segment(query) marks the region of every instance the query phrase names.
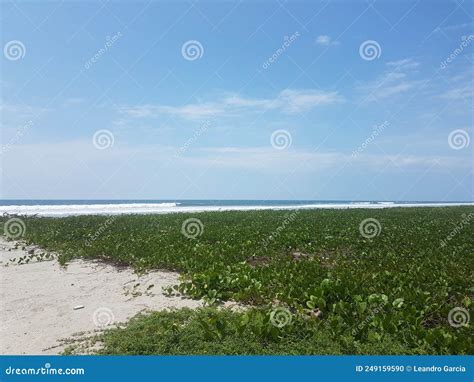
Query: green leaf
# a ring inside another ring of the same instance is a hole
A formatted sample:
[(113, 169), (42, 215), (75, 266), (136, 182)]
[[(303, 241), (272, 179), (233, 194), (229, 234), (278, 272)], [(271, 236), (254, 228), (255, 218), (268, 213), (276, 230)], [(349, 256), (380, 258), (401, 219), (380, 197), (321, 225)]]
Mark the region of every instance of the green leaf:
[(398, 298), (394, 300), (392, 304), (393, 306), (394, 307), (398, 309), (402, 307), (404, 303), (404, 298)]

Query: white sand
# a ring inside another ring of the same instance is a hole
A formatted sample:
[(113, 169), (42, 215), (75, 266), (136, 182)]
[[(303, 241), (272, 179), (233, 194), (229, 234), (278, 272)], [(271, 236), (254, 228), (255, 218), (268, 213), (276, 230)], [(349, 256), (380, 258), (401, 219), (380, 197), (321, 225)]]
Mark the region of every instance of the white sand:
[[(55, 259), (48, 261), (36, 261), (32, 258), (28, 264), (18, 264), (18, 258), (27, 255), (27, 249), (14, 249), (15, 242), (9, 242), (0, 236), (0, 354), (56, 354), (64, 350), (64, 340), (79, 332), (95, 333), (94, 331), (109, 328), (128, 319), (143, 310), (162, 310), (167, 308), (200, 307), (203, 302), (179, 297), (168, 297), (163, 294), (162, 288), (178, 284), (179, 274), (170, 272), (152, 272), (139, 277), (129, 269), (118, 269), (110, 265), (91, 261), (75, 260), (63, 268)], [(35, 254), (44, 252), (36, 248)]]

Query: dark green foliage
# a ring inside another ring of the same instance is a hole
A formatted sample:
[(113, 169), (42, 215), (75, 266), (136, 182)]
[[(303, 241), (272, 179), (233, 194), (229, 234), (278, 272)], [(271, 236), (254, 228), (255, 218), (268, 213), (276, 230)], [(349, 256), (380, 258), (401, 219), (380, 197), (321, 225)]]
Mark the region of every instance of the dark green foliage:
[(246, 313), (238, 313), (210, 308), (196, 310), (184, 309), (168, 312), (159, 312), (146, 316), (139, 316), (131, 320), (126, 328), (109, 330), (101, 339), (104, 346), (100, 354), (125, 354), (129, 355), (164, 354), (196, 354), (259, 355), (270, 354), (293, 355), (328, 354), (362, 353), (367, 354), (400, 354), (407, 351), (401, 343), (388, 336), (382, 341), (373, 342), (369, 345), (361, 345), (350, 337), (333, 341), (331, 333), (320, 323), (297, 318), (289, 325), (278, 329), (270, 323), (268, 311), (254, 309)]
[[(183, 313), (161, 314), (132, 322), (128, 330), (133, 344), (128, 353), (198, 353), (202, 351), (222, 353), (369, 353), (375, 347), (381, 353), (465, 354), (474, 352), (472, 325), (455, 328), (448, 324), (448, 313), (455, 307), (470, 309), (474, 290), (472, 286), (474, 263), (474, 219), (470, 219), (459, 229), (455, 229), (474, 211), (474, 207), (400, 208), (378, 210), (331, 210), (224, 212), (185, 214), (123, 216), (113, 217), (89, 216), (61, 218), (25, 218), (27, 241), (62, 253), (62, 261), (75, 257), (99, 258), (119, 264), (129, 264), (139, 271), (150, 269), (168, 269), (182, 272), (185, 278), (171, 293), (179, 292), (197, 298), (204, 298), (210, 303), (231, 299), (257, 306), (268, 312), (272, 303), (288, 306), (296, 321), (305, 323), (296, 331), (284, 326), (276, 336), (245, 329), (243, 338), (234, 333), (236, 326), (230, 322), (240, 319), (236, 313), (215, 313), (219, 320), (200, 325), (195, 319), (175, 338), (180, 343), (174, 343), (170, 334), (163, 340), (151, 338), (141, 346), (133, 337), (139, 338), (139, 324), (146, 332), (148, 325), (163, 330), (160, 322), (179, 320)], [(186, 238), (181, 232), (182, 221), (191, 217), (200, 219), (204, 226), (204, 233), (195, 239)], [(359, 225), (365, 218), (376, 218), (382, 226), (381, 234), (371, 239), (364, 238), (359, 231)], [(224, 318), (230, 320), (223, 329), (217, 326)], [(199, 317), (212, 314), (207, 310), (191, 317)], [(317, 347), (313, 342), (323, 344), (326, 348)], [(117, 352), (123, 351), (116, 340)], [(222, 339), (217, 333), (226, 333)], [(456, 234), (445, 240), (455, 230)], [(303, 319), (306, 314), (313, 318)]]

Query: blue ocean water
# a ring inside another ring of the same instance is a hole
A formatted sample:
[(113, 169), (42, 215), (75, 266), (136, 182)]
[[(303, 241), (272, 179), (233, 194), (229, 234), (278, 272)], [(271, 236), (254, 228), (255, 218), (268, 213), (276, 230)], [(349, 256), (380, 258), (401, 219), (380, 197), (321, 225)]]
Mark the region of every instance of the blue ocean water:
[(98, 199), (97, 200), (89, 199), (0, 199), (0, 206), (6, 206), (21, 205), (25, 206), (44, 205), (89, 205), (134, 204), (163, 204), (174, 203), (182, 207), (205, 206), (279, 206), (302, 205), (353, 204), (409, 204), (461, 204), (466, 202), (448, 202), (426, 201), (399, 201), (395, 202), (389, 201), (381, 201), (327, 200), (211, 200), (193, 200), (171, 199), (147, 199), (143, 200), (127, 199), (110, 199), (106, 200)]

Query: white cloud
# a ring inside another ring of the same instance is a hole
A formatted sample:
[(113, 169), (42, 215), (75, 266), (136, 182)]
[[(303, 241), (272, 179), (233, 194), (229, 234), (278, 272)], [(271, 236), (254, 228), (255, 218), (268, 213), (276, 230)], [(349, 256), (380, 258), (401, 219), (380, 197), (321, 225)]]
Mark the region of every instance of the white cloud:
[(265, 99), (245, 98), (235, 94), (232, 94), (224, 99), (224, 104), (231, 107), (233, 106), (243, 108), (249, 107), (252, 108), (268, 109), (273, 107), (275, 100), (269, 99)]
[[(362, 153), (355, 160), (350, 153), (329, 151), (325, 152), (299, 149), (291, 147), (286, 150), (275, 150), (270, 145), (262, 147), (202, 147), (192, 146), (178, 157), (174, 157), (179, 147), (156, 144), (131, 145), (117, 134), (114, 146), (106, 150), (97, 150), (90, 140), (80, 141), (65, 141), (54, 144), (39, 143), (14, 145), (3, 157), (3, 197), (96, 199), (103, 198), (136, 198), (165, 193), (170, 198), (174, 198), (190, 186), (188, 178), (196, 175), (195, 182), (207, 193), (209, 185), (223, 182), (223, 189), (234, 182), (237, 173), (244, 177), (242, 184), (243, 189), (250, 189), (257, 183), (266, 184), (266, 192), (272, 189), (271, 181), (276, 177), (296, 175), (303, 183), (317, 175), (326, 180), (341, 169), (348, 176), (355, 173), (388, 172), (392, 169), (398, 173), (398, 167), (415, 172), (419, 171), (423, 173), (428, 169), (433, 173), (458, 170), (465, 172), (470, 170), (470, 162), (457, 155), (443, 157), (414, 155), (374, 155)], [(287, 186), (295, 187), (295, 191), (300, 187), (298, 182)], [(203, 173), (207, 180), (198, 181)], [(362, 180), (355, 183), (363, 188)], [(221, 199), (225, 192), (215, 196)]]
[(234, 116), (246, 112), (263, 112), (267, 110), (275, 110), (290, 114), (300, 113), (309, 111), (320, 106), (333, 104), (342, 101), (342, 97), (335, 91), (328, 92), (319, 90), (311, 89), (300, 90), (292, 89), (285, 89), (279, 93), (273, 98), (246, 98), (239, 95), (230, 93), (223, 97), (221, 101), (190, 104), (180, 106), (158, 105), (151, 105), (123, 106), (117, 109), (119, 112), (133, 118), (145, 118), (156, 117), (162, 115), (171, 115), (189, 119), (193, 119), (208, 118), (218, 116)]
[(340, 43), (337, 41), (333, 41), (331, 37), (327, 35), (320, 35), (315, 39), (316, 44), (324, 46), (338, 45)]
[(439, 98), (446, 99), (454, 101), (460, 100), (464, 100), (467, 102), (471, 102), (474, 97), (474, 89), (471, 84), (467, 84), (467, 85), (455, 88), (450, 89), (439, 95)]
[(445, 26), (435, 28), (435, 32), (439, 32), (444, 31), (444, 32), (451, 31), (458, 31), (463, 29), (468, 28), (472, 29), (474, 25), (474, 22), (465, 22), (467, 23), (463, 23)]
[(408, 59), (403, 59), (395, 61), (391, 61), (386, 63), (387, 67), (394, 68), (398, 70), (403, 70), (412, 69), (417, 67), (421, 64), (420, 63), (411, 59), (407, 58)]
[(39, 126), (43, 117), (52, 109), (42, 107), (5, 103), (0, 103), (0, 127), (2, 140), (6, 143), (18, 135), (20, 131), (30, 130), (31, 126)]
[(332, 92), (324, 92), (312, 90), (301, 90), (297, 91), (288, 89), (281, 92), (279, 95), (281, 106), (286, 113), (295, 113), (304, 112), (316, 107), (323, 105), (327, 105), (336, 103), (342, 100), (336, 91)]
[(418, 62), (411, 59), (403, 59), (401, 60), (386, 62), (386, 69), (384, 73), (375, 80), (361, 86), (360, 88), (369, 94), (371, 99), (383, 99), (403, 93), (413, 89), (419, 88), (425, 81), (412, 79), (412, 78), (420, 64)]
[[(329, 167), (338, 168), (348, 163), (357, 166), (383, 168), (388, 164), (392, 163), (402, 167), (423, 167), (434, 165), (450, 168), (469, 168), (470, 164), (464, 158), (456, 156), (399, 155), (386, 154), (382, 155), (361, 153), (355, 159), (350, 152), (326, 151), (319, 151), (291, 148), (284, 150), (275, 150), (271, 145), (252, 147), (223, 146), (219, 147), (195, 147), (188, 149), (176, 162), (173, 155), (179, 150), (179, 146), (155, 144), (129, 145), (122, 143), (104, 151), (97, 150), (90, 141), (68, 141), (55, 144), (38, 143), (34, 144), (17, 144), (5, 156), (5, 171), (10, 174), (27, 172), (28, 163), (37, 163), (38, 168), (47, 169), (56, 169), (63, 174), (71, 167), (86, 164), (90, 168), (106, 172), (115, 168), (120, 167), (120, 163), (125, 162), (130, 158), (138, 161), (170, 163), (174, 163), (178, 165), (204, 167), (212, 164), (217, 167), (227, 167), (247, 169), (258, 168), (278, 172), (306, 167), (300, 165), (304, 162), (307, 168), (324, 168)], [(116, 137), (116, 143), (121, 141)]]
[(71, 97), (64, 100), (63, 105), (65, 107), (70, 107), (79, 105), (83, 104), (86, 100), (84, 98), (78, 97)]
[(38, 116), (50, 110), (50, 109), (42, 107), (31, 106), (27, 105), (14, 104), (0, 103), (0, 113), (3, 118), (11, 117), (15, 117), (18, 119), (30, 118)]
[(214, 148), (201, 148), (187, 154), (181, 158), (182, 164), (188, 166), (226, 168), (253, 170), (258, 169), (276, 173), (299, 171), (315, 171), (341, 168), (346, 165), (350, 165), (360, 169), (385, 169), (389, 166), (395, 166), (408, 169), (410, 168), (419, 169), (435, 166), (439, 168), (455, 169), (460, 168), (470, 168), (463, 158), (444, 156), (404, 155), (393, 155), (389, 154), (379, 155), (363, 153), (354, 158), (351, 153), (337, 152), (319, 152), (308, 150), (302, 150), (290, 149), (281, 151), (268, 147), (216, 147)]
[(156, 117), (160, 115), (172, 115), (191, 119), (207, 117), (221, 114), (225, 111), (220, 105), (211, 103), (203, 103), (201, 104), (190, 104), (178, 107), (177, 106), (153, 105), (123, 106), (118, 108), (119, 112), (134, 118), (143, 118)]

